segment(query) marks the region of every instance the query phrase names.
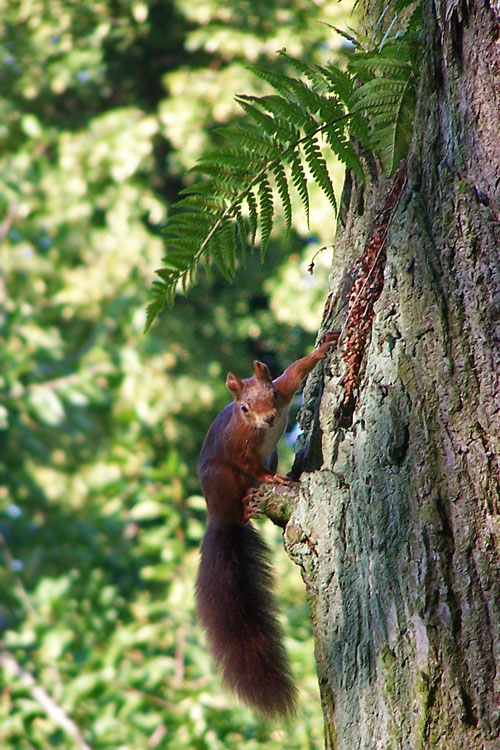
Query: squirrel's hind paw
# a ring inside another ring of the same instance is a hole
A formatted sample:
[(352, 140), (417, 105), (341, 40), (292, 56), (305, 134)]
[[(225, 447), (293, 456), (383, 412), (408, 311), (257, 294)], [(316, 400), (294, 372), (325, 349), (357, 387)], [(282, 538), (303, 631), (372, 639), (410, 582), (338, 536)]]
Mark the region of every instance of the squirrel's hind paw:
[(262, 498), (257, 497), (258, 488), (250, 488), (242, 500), (243, 508), (243, 523), (245, 523), (252, 519), (258, 518), (262, 513)]

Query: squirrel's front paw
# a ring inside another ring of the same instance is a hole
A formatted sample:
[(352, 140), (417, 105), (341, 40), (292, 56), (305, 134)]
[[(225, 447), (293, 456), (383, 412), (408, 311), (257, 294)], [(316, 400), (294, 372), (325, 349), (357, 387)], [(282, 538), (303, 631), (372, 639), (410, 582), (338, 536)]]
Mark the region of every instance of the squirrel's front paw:
[(325, 333), (321, 340), (318, 350), (326, 355), (327, 351), (333, 347), (337, 345), (340, 335), (340, 329), (335, 331)]

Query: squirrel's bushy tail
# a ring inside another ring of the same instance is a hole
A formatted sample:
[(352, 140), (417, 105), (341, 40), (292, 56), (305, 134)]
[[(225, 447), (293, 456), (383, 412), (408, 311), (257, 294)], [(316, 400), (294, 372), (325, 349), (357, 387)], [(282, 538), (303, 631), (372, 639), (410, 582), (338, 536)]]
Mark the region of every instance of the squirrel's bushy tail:
[(276, 617), (276, 604), (273, 593), (273, 577), (269, 562), (269, 549), (255, 529), (250, 525), (232, 523), (219, 526), (209, 524), (201, 547), (201, 559), (196, 588), (198, 617), (207, 634), (209, 645), (216, 663), (221, 670), (224, 682), (233, 689), (241, 699), (262, 713), (268, 715), (290, 715), (295, 712), (296, 692), (283, 643), (282, 631)]

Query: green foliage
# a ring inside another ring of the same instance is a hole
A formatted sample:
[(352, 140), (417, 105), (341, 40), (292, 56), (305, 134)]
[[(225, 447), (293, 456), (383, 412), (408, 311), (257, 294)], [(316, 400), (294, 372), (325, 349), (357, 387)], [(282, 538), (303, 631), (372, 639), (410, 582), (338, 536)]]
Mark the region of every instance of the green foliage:
[[(207, 654), (193, 611), (192, 591), (205, 512), (194, 468), (204, 432), (228, 399), (223, 377), (230, 368), (245, 377), (254, 358), (266, 358), (275, 373), (311, 347), (321, 311), (328, 259), (312, 279), (305, 270), (312, 254), (330, 236), (327, 231), (309, 246), (292, 230), (286, 240), (270, 239), (265, 272), (257, 262), (236, 269), (233, 286), (206, 279), (144, 338), (144, 291), (162, 255), (161, 228), (180, 179), (214, 137), (214, 111), (220, 123), (233, 115), (232, 91), (239, 85), (252, 94), (247, 62), (264, 62), (277, 47), (292, 45), (298, 55), (312, 54), (329, 35), (329, 28), (309, 20), (333, 20), (308, 4), (206, 2), (138, 2), (66, 3), (59, 0), (1, 1), (0, 58), (3, 85), (0, 130), (0, 497), (0, 655), (8, 651), (75, 723), (93, 750), (160, 748), (320, 748), (321, 722), (308, 616), (299, 576), (283, 553), (276, 555), (288, 642), (303, 700), (301, 716), (293, 725), (276, 729), (260, 722), (223, 690)], [(21, 679), (0, 666), (0, 748), (74, 750), (75, 745)], [(246, 14), (250, 21), (233, 38), (226, 35)], [(312, 191), (311, 216), (321, 209)], [(280, 537), (265, 527), (277, 548)], [(293, 303), (298, 294), (304, 309)]]
[[(361, 53), (353, 57), (349, 66), (363, 84), (353, 92), (350, 102), (352, 112), (367, 114), (369, 125), (370, 145), (380, 161), (386, 174), (391, 176), (408, 152), (412, 134), (416, 100), (416, 87), (420, 54), (420, 45), (417, 37), (412, 31), (397, 41), (385, 44), (376, 52)], [(419, 22), (419, 16), (415, 15), (414, 22)]]
[(172, 306), (180, 286), (184, 291), (195, 281), (201, 264), (208, 269), (214, 263), (225, 278), (231, 281), (237, 266), (237, 254), (259, 238), (260, 258), (264, 258), (273, 227), (275, 201), (279, 201), (288, 231), (292, 224), (291, 185), (296, 189), (308, 220), (310, 207), (308, 176), (320, 187), (335, 212), (337, 203), (324, 152), (326, 145), (345, 166), (363, 177), (362, 162), (358, 154), (364, 148), (374, 151), (387, 175), (392, 174), (408, 151), (413, 125), (416, 79), (420, 49), (418, 38), (419, 15), (415, 11), (406, 31), (395, 40), (386, 35), (378, 48), (365, 52), (361, 49), (351, 56), (347, 71), (333, 64), (323, 66), (302, 62), (281, 52), (280, 57), (302, 77), (280, 74), (254, 66), (251, 71), (277, 93), (261, 95), (240, 95), (235, 98), (246, 113), (247, 118), (217, 131), (224, 139), (224, 146), (203, 156), (192, 170), (206, 176), (182, 191), (183, 198), (175, 204), (164, 234), (166, 253), (153, 285), (152, 300), (148, 306), (146, 328), (150, 326), (167, 301)]
[(412, 135), (416, 101), (416, 91), (422, 51), (422, 3), (418, 0), (393, 0), (389, 2), (373, 3), (368, 12), (368, 20), (373, 19), (371, 40), (359, 40), (359, 50), (349, 61), (349, 70), (357, 77), (358, 85), (350, 101), (351, 112), (366, 114), (369, 126), (369, 146), (379, 159), (386, 174), (391, 176), (408, 152)]
[[(219, 131), (223, 135), (227, 145), (201, 158), (193, 171), (207, 175), (208, 179), (196, 182), (182, 191), (184, 198), (178, 202), (165, 230), (166, 256), (153, 287), (153, 301), (147, 309), (147, 328), (166, 302), (173, 303), (179, 282), (186, 288), (195, 278), (201, 261), (208, 267), (214, 261), (225, 278), (232, 279), (236, 268), (236, 251), (246, 245), (248, 236), (254, 241), (258, 232), (261, 258), (265, 255), (273, 225), (274, 207), (273, 196), (279, 197), (288, 230), (292, 222), (292, 203), (289, 185), (294, 184), (307, 216), (309, 212), (309, 194), (306, 176), (307, 169), (325, 194), (334, 210), (337, 206), (334, 190), (319, 138), (324, 137), (325, 141), (346, 165), (361, 174), (360, 161), (346, 134), (347, 113), (346, 100), (352, 93), (352, 81), (347, 75), (337, 78), (326, 68), (302, 64), (300, 69), (307, 72), (314, 81), (310, 86), (298, 78), (273, 73), (256, 67), (252, 71), (278, 93), (264, 96), (240, 95), (237, 99), (247, 115), (247, 119)], [(298, 62), (281, 53), (284, 60), (297, 66)]]

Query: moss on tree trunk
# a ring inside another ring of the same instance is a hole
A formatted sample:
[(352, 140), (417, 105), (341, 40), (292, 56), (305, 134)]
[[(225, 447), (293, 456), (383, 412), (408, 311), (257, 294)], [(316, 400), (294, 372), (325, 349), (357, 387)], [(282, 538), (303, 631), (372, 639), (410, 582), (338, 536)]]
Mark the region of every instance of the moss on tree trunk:
[[(500, 733), (500, 499), (498, 461), (499, 425), (500, 249), (500, 13), (491, 3), (438, 0), (425, 3), (425, 51), (413, 141), (408, 164), (408, 180), (390, 229), (383, 288), (363, 358), (361, 378), (351, 425), (340, 427), (338, 415), (345, 365), (339, 353), (324, 366), (322, 379), (308, 384), (303, 420), (305, 431), (298, 462), (303, 473), (301, 497), (285, 532), (288, 550), (303, 570), (313, 617), (320, 684), (325, 715), (326, 747), (347, 750), (386, 748), (498, 749)], [(332, 273), (325, 328), (342, 305), (353, 260), (361, 255), (369, 226), (385, 197), (389, 181), (381, 179), (361, 190), (357, 185), (346, 191), (347, 203)]]

